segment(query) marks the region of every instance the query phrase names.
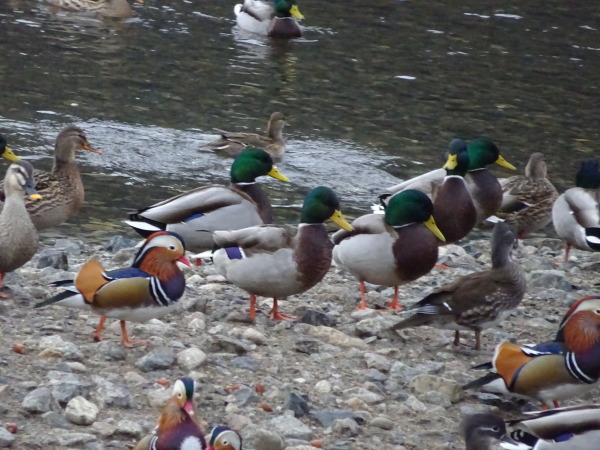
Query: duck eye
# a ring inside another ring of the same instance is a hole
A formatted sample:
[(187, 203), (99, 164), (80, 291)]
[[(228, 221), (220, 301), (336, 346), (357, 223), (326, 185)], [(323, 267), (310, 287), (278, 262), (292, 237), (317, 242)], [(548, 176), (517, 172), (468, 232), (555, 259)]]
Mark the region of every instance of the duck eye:
[(183, 394), (181, 393), (179, 393), (177, 394), (178, 398), (182, 398), (183, 396)]
[(222, 444), (223, 442), (223, 445), (228, 445), (229, 444), (227, 440), (223, 440)]
[(172, 251), (176, 249), (175, 246), (172, 245), (168, 247), (170, 251), (171, 250)]
[(500, 431), (500, 427), (498, 426), (494, 426), (492, 429), (492, 431), (497, 432), (499, 432)]

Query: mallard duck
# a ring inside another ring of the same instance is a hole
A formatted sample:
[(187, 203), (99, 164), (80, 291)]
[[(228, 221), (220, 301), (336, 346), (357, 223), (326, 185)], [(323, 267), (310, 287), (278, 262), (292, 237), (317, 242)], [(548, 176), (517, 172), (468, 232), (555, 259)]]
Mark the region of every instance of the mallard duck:
[(284, 114), (280, 112), (273, 112), (267, 124), (266, 135), (253, 133), (237, 132), (230, 132), (218, 129), (215, 130), (220, 133), (221, 137), (215, 141), (210, 143), (209, 147), (216, 151), (225, 153), (230, 156), (237, 156), (247, 147), (259, 148), (267, 152), (271, 157), (276, 158), (282, 157), (286, 149), (282, 131), (287, 123)]
[(460, 330), (474, 330), (476, 340), (475, 350), (481, 349), (481, 331), (494, 326), (502, 320), (510, 310), (516, 308), (523, 298), (526, 290), (526, 279), (523, 270), (512, 260), (510, 250), (515, 242), (516, 237), (509, 225), (501, 222), (495, 225), (492, 235), (491, 249), (492, 257), (492, 268), (486, 271), (474, 273), (464, 276), (436, 290), (407, 310), (414, 311), (415, 315), (396, 324), (392, 329), (396, 330), (423, 325), (455, 330), (454, 345), (460, 345)]
[(491, 370), (488, 374), (465, 385), (463, 389), (478, 388), (488, 392), (501, 393), (511, 393), (517, 396), (539, 400), (545, 408), (559, 406), (558, 401), (581, 395), (593, 389), (600, 377), (600, 297), (586, 297), (573, 304), (562, 321), (557, 339), (535, 346), (521, 346), (508, 342), (504, 342), (498, 345), (491, 363), (483, 364), (475, 368), (485, 368)]
[(274, 301), (270, 316), (274, 321), (293, 318), (278, 312), (278, 298), (305, 292), (321, 281), (330, 268), (333, 245), (328, 236), (324, 221), (330, 219), (339, 226), (347, 230), (353, 229), (345, 220), (339, 210), (339, 199), (331, 188), (320, 186), (310, 191), (305, 198), (298, 227), (288, 226), (260, 226), (231, 231), (214, 231), (214, 242), (220, 248), (213, 253), (213, 261), (218, 272), (233, 284), (250, 293), (250, 317), (255, 319), (255, 310), (256, 296), (272, 297)]
[(199, 252), (210, 250), (214, 245), (212, 232), (216, 230), (234, 230), (251, 226), (272, 223), (273, 219), (272, 209), (269, 199), (256, 181), (257, 177), (268, 175), (282, 181), (290, 181), (274, 167), (272, 158), (263, 150), (248, 148), (235, 159), (231, 167), (231, 183), (229, 187), (213, 185), (200, 187), (131, 213), (130, 220), (124, 221), (144, 237), (158, 230), (174, 231), (184, 237), (188, 251)]
[[(127, 0), (46, 0), (51, 4), (67, 10), (78, 11), (88, 11), (93, 12), (105, 17), (121, 19), (133, 16), (133, 11)], [(143, 3), (143, 0), (134, 0), (139, 3)]]
[(393, 196), (385, 210), (385, 215), (375, 214), (363, 215), (351, 223), (352, 231), (340, 230), (333, 235), (334, 248), (333, 255), (335, 262), (345, 267), (360, 281), (361, 304), (358, 309), (367, 309), (365, 298), (365, 282), (394, 287), (394, 297), (388, 307), (394, 309), (403, 309), (398, 302), (398, 286), (414, 280), (428, 273), (435, 265), (438, 255), (436, 236), (443, 241), (444, 237), (438, 228), (432, 215), (433, 206), (429, 198), (422, 192), (410, 189)]
[(208, 446), (206, 450), (242, 450), (242, 438), (236, 431), (224, 426), (219, 426), (212, 429), (208, 439)]
[(244, 0), (243, 4), (236, 4), (234, 8), (238, 26), (248, 31), (276, 38), (295, 38), (302, 37), (302, 32), (298, 24), (297, 19), (303, 19), (295, 0), (274, 0), (271, 5), (262, 1), (256, 0)]
[[(138, 251), (131, 267), (106, 272), (97, 259), (92, 259), (82, 266), (75, 278), (74, 285), (55, 296), (35, 305), (36, 308), (53, 304), (62, 306), (89, 309), (102, 316), (94, 336), (94, 341), (102, 341), (101, 334), (106, 317), (119, 319), (121, 323), (122, 338), (121, 343), (128, 348), (140, 344), (145, 344), (145, 341), (130, 341), (126, 328), (126, 321), (134, 321), (141, 322), (161, 317), (176, 309), (185, 289), (185, 279), (176, 262), (191, 265), (184, 255), (185, 251), (182, 238), (174, 233), (160, 231), (149, 236)], [(66, 282), (58, 282), (57, 285), (65, 286)]]
[(206, 442), (197, 421), (193, 397), (196, 385), (195, 381), (190, 378), (182, 378), (175, 382), (172, 396), (167, 402), (162, 411), (157, 425), (152, 434), (145, 437), (135, 446), (133, 450), (206, 450)]
[(600, 184), (600, 173), (598, 161), (594, 159), (589, 159), (582, 162), (576, 177), (576, 187), (569, 189), (557, 198), (552, 208), (552, 219), (554, 227), (558, 235), (565, 243), (565, 255), (564, 262), (568, 261), (570, 247), (588, 251), (600, 251), (600, 219), (599, 206)]
[(466, 415), (462, 420), (460, 424), (461, 435), (465, 441), (466, 446), (465, 450), (496, 450), (501, 442), (516, 442), (510, 438), (507, 434), (506, 426), (503, 420), (495, 414), (490, 413), (481, 413)]
[(529, 412), (526, 417), (507, 421), (512, 426), (517, 426), (518, 430), (512, 431), (511, 436), (513, 442), (500, 444), (504, 449), (523, 450), (597, 450), (599, 446), (600, 432), (600, 405), (579, 405), (549, 410)]
[[(41, 200), (26, 200), (26, 207), (33, 223), (38, 231), (59, 225), (81, 208), (84, 200), (84, 189), (78, 164), (75, 160), (76, 150), (83, 149), (96, 153), (102, 153), (90, 147), (84, 132), (79, 127), (69, 126), (60, 132), (56, 140), (53, 170), (49, 172), (36, 170), (34, 174), (36, 190), (41, 195)], [(0, 192), (0, 198), (4, 196), (4, 192)]]
[(518, 238), (522, 239), (528, 235), (543, 228), (552, 221), (552, 207), (559, 194), (553, 185), (547, 178), (547, 167), (543, 153), (536, 152), (531, 155), (525, 169), (525, 175), (514, 176), (503, 180), (499, 180), (502, 187), (503, 195), (501, 208), (496, 215), (510, 224), (516, 229)]
[(0, 156), (8, 160), (8, 161), (15, 162), (20, 160), (7, 145), (7, 141), (4, 135), (0, 134)]
[[(0, 216), (0, 289), (7, 272), (13, 271), (25, 264), (33, 257), (37, 250), (38, 244), (38, 234), (25, 207), (24, 199), (27, 195), (30, 199), (39, 200), (40, 196), (35, 190), (33, 178), (33, 168), (29, 162), (21, 160), (9, 165), (4, 181), (5, 201)], [(0, 293), (0, 298), (7, 298), (6, 294)]]

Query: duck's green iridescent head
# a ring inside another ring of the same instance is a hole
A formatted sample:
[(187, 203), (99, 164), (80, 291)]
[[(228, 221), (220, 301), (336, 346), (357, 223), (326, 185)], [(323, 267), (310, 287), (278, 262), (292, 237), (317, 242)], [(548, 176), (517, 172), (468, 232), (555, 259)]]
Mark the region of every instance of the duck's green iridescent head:
[(1, 156), (10, 161), (15, 162), (20, 160), (20, 158), (13, 153), (11, 149), (7, 146), (7, 141), (5, 137), (1, 134), (0, 135), (0, 156)]
[(280, 18), (293, 16), (298, 19), (303, 19), (304, 17), (300, 12), (295, 0), (274, 0), (274, 6), (275, 16)]
[(246, 148), (234, 161), (232, 165), (230, 174), (232, 183), (251, 183), (255, 181), (257, 177), (263, 176), (267, 175), (282, 181), (289, 181), (289, 179), (279, 172), (273, 164), (271, 156), (263, 150), (254, 148)]
[(301, 215), (300, 223), (315, 224), (322, 223), (329, 219), (335, 223), (340, 227), (348, 231), (352, 230), (351, 225), (344, 219), (340, 209), (340, 204), (339, 199), (333, 190), (323, 185), (313, 189), (307, 194), (305, 198)]
[(498, 147), (488, 138), (479, 138), (470, 142), (467, 147), (469, 162), (469, 171), (486, 168), (490, 164), (496, 163), (501, 166), (514, 170), (517, 170), (514, 166), (506, 161), (500, 154)]
[(448, 175), (455, 175), (464, 176), (469, 168), (469, 159), (466, 142), (463, 139), (457, 138), (451, 141), (449, 145), (449, 149), (447, 161), (443, 167), (446, 171)]
[(445, 238), (435, 223), (433, 216), (433, 204), (427, 195), (420, 191), (413, 189), (409, 189), (392, 196), (385, 210), (385, 221), (389, 226), (396, 227), (406, 225), (413, 223), (422, 223), (436, 236), (441, 240), (445, 242)]
[(596, 189), (600, 188), (600, 173), (598, 160), (594, 159), (587, 159), (581, 162), (580, 167), (576, 175), (576, 186), (586, 189)]

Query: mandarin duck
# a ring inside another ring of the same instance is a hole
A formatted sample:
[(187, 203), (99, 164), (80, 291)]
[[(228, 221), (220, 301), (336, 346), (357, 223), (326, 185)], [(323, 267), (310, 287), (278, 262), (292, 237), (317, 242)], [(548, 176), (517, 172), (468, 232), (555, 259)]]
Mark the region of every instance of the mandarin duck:
[(7, 142), (7, 141), (4, 135), (0, 134), (0, 156), (11, 162), (15, 162), (20, 160), (20, 158), (14, 154), (12, 150), (8, 147)]
[(161, 317), (177, 308), (185, 289), (185, 277), (176, 262), (191, 265), (185, 257), (184, 242), (180, 236), (172, 232), (160, 231), (149, 236), (137, 252), (131, 267), (105, 272), (100, 262), (96, 259), (92, 259), (82, 266), (75, 278), (73, 286), (53, 297), (37, 304), (36, 308), (52, 304), (70, 307), (89, 309), (102, 316), (94, 335), (96, 341), (102, 340), (101, 334), (106, 317), (119, 319), (122, 333), (122, 344), (128, 348), (145, 341), (133, 341), (129, 339), (126, 327), (126, 321), (141, 322)]
[(428, 273), (435, 265), (438, 255), (438, 247), (436, 237), (443, 240), (444, 236), (439, 230), (433, 217), (433, 206), (429, 198), (422, 192), (410, 189), (393, 196), (385, 209), (385, 215), (375, 214), (364, 215), (353, 221), (351, 230), (340, 230), (333, 235), (334, 248), (333, 256), (336, 263), (345, 267), (359, 280), (361, 303), (358, 309), (366, 309), (365, 292), (365, 282), (394, 287), (394, 298), (388, 306), (393, 309), (403, 309), (398, 302), (398, 286), (414, 280)]
[(213, 427), (208, 439), (208, 446), (207, 450), (242, 450), (242, 438), (236, 431), (224, 426)]
[(497, 216), (513, 226), (519, 239), (523, 239), (528, 235), (542, 229), (552, 221), (552, 207), (559, 193), (547, 177), (547, 167), (543, 153), (536, 152), (531, 155), (525, 169), (525, 175), (519, 175), (499, 180), (502, 187), (503, 195), (501, 207), (496, 213)]
[(285, 39), (302, 37), (302, 32), (297, 20), (305, 18), (300, 12), (295, 0), (273, 0), (272, 5), (259, 0), (244, 0), (242, 4), (236, 4), (234, 8), (237, 24), (241, 29), (274, 38), (283, 38)]
[[(0, 213), (0, 289), (7, 272), (13, 271), (27, 263), (36, 253), (38, 246), (38, 234), (26, 209), (24, 199), (28, 197), (35, 200), (40, 200), (40, 195), (36, 192), (33, 176), (33, 168), (29, 162), (20, 159), (9, 166), (4, 181), (5, 200)], [(0, 293), (0, 298), (7, 298), (6, 294)]]
[(276, 158), (282, 157), (286, 149), (282, 131), (287, 123), (284, 114), (280, 112), (274, 112), (271, 115), (267, 124), (266, 135), (244, 132), (232, 132), (216, 129), (220, 134), (220, 138), (208, 144), (210, 148), (220, 153), (224, 153), (230, 156), (238, 156), (246, 147), (258, 148), (267, 152), (271, 157)]
[(511, 433), (514, 442), (502, 442), (501, 447), (506, 449), (521, 450), (595, 450), (599, 449), (600, 429), (600, 405), (582, 405), (527, 413), (527, 417), (515, 420), (509, 420), (508, 423), (519, 428)]
[(231, 167), (231, 183), (228, 187), (215, 185), (203, 186), (139, 210), (130, 214), (130, 220), (124, 221), (145, 237), (156, 231), (165, 229), (179, 234), (184, 238), (188, 251), (199, 252), (210, 250), (213, 246), (212, 232), (216, 230), (234, 230), (273, 222), (272, 208), (269, 199), (256, 181), (257, 177), (268, 175), (282, 181), (290, 181), (274, 167), (272, 158), (262, 149), (247, 148), (235, 159)]
[(466, 446), (465, 450), (496, 450), (501, 441), (508, 442), (515, 442), (508, 436), (504, 421), (499, 417), (492, 413), (477, 413), (464, 416), (460, 424), (460, 429), (461, 435), (465, 441)]
[[(48, 172), (38, 170), (34, 171), (35, 186), (42, 200), (26, 200), (26, 207), (33, 223), (38, 231), (60, 225), (72, 215), (79, 211), (84, 201), (84, 189), (78, 164), (75, 160), (75, 154), (77, 150), (84, 149), (94, 153), (102, 153), (90, 147), (84, 132), (80, 128), (73, 126), (68, 126), (60, 132), (56, 140), (54, 160), (52, 171)], [(1, 191), (0, 198), (4, 195)]]
[[(89, 11), (108, 18), (123, 19), (133, 16), (133, 11), (127, 0), (46, 0), (51, 4), (60, 8), (73, 11)], [(143, 0), (134, 0), (139, 3), (143, 3)]]
[(135, 446), (133, 450), (203, 450), (207, 449), (205, 439), (197, 421), (193, 398), (195, 389), (195, 381), (190, 378), (180, 378), (174, 383), (173, 395), (167, 402), (162, 411), (156, 427), (152, 433), (144, 438)]
[(565, 255), (564, 262), (568, 261), (570, 247), (590, 251), (600, 251), (600, 214), (599, 209), (600, 187), (600, 173), (598, 159), (589, 159), (582, 162), (576, 176), (576, 187), (569, 189), (557, 198), (552, 208), (552, 219), (554, 227), (558, 235), (565, 243)]
[(543, 407), (558, 406), (558, 401), (580, 395), (594, 388), (600, 376), (600, 297), (585, 297), (574, 303), (564, 317), (555, 340), (532, 347), (503, 342), (497, 346), (492, 361), (476, 367), (481, 368), (494, 369), (490, 373), (465, 385), (464, 389), (479, 387), (488, 392), (503, 393), (511, 393), (518, 396), (536, 399), (542, 403)]
[(513, 309), (517, 307), (523, 298), (526, 290), (526, 281), (524, 271), (511, 259), (511, 248), (516, 241), (516, 236), (510, 226), (504, 223), (497, 223), (493, 229), (491, 243), (492, 268), (486, 271), (469, 274), (437, 289), (410, 308), (407, 312), (416, 312), (413, 316), (398, 323), (392, 328), (396, 330), (423, 325), (455, 330), (454, 346), (460, 344), (460, 330), (474, 330), (476, 339), (475, 350), (481, 349), (481, 331), (496, 325)]
[(272, 320), (294, 319), (278, 312), (278, 298), (305, 292), (321, 281), (330, 268), (333, 245), (328, 236), (324, 223), (328, 219), (347, 230), (353, 229), (341, 215), (339, 199), (333, 190), (327, 187), (321, 186), (311, 190), (305, 198), (298, 227), (288, 226), (259, 226), (230, 231), (214, 231), (214, 242), (219, 248), (213, 254), (213, 260), (216, 270), (230, 282), (246, 291), (250, 294), (250, 318), (255, 318), (256, 296), (273, 297), (273, 307), (269, 313)]

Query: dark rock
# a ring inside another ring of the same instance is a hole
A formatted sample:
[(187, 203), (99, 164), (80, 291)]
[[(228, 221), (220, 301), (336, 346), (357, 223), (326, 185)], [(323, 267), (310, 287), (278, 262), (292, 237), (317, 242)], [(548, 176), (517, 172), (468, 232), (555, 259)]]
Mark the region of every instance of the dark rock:
[(136, 367), (145, 372), (156, 370), (168, 369), (175, 363), (175, 355), (172, 349), (167, 347), (159, 347), (154, 349), (134, 363)]
[(308, 309), (310, 310), (306, 310), (298, 322), (318, 326), (335, 326), (335, 319), (331, 316), (325, 313)]
[(259, 398), (255, 390), (247, 386), (243, 386), (235, 390), (233, 394), (235, 398), (238, 405), (242, 406), (251, 403), (258, 403)]
[(232, 359), (231, 364), (235, 367), (241, 369), (247, 370), (252, 372), (256, 372), (260, 367), (260, 363), (256, 360), (251, 357), (247, 356), (240, 356)]
[(336, 420), (349, 418), (355, 420), (359, 425), (363, 425), (366, 423), (364, 418), (358, 415), (354, 411), (346, 410), (314, 410), (310, 411), (309, 415), (318, 421), (324, 427), (329, 427)]
[(106, 246), (106, 250), (114, 253), (122, 249), (130, 248), (134, 248), (137, 244), (138, 241), (121, 235), (117, 235), (112, 237), (109, 242)]
[(51, 267), (57, 269), (68, 270), (69, 266), (67, 253), (63, 250), (51, 249), (45, 249), (39, 252), (39, 257), (37, 265), (37, 268), (40, 269), (47, 267)]
[(318, 340), (301, 338), (294, 342), (294, 349), (298, 352), (302, 353), (311, 354), (320, 353), (320, 343)]
[(294, 416), (298, 418), (307, 415), (310, 411), (310, 407), (308, 403), (308, 396), (304, 395), (300, 395), (294, 392), (290, 392), (286, 401), (284, 408), (286, 410), (291, 410), (294, 412)]

